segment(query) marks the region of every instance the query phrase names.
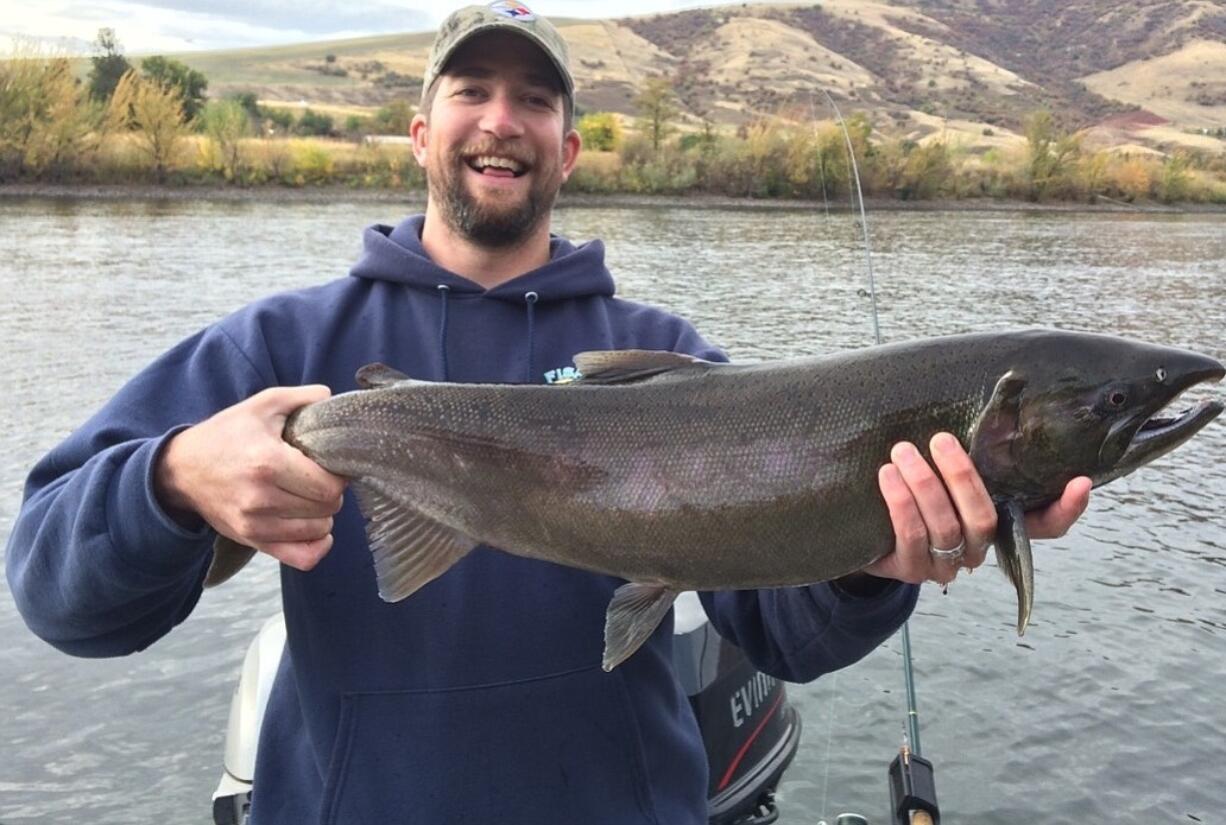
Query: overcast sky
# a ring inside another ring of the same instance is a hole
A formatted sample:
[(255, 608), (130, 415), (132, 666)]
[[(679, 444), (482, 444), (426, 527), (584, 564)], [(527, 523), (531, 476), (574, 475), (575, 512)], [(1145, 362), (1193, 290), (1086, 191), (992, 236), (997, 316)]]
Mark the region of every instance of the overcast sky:
[[(100, 27), (114, 28), (126, 52), (171, 52), (290, 43), (432, 29), (447, 12), (465, 4), (464, 0), (453, 3), (429, 3), (412, 0), (366, 0), (357, 3), (340, 0), (213, 0), (201, 3), (187, 0), (0, 0), (0, 46), (14, 38), (31, 39), (72, 52), (87, 52)], [(547, 16), (616, 17), (710, 5), (712, 0), (623, 0), (611, 5), (573, 0), (528, 1), (532, 10)]]

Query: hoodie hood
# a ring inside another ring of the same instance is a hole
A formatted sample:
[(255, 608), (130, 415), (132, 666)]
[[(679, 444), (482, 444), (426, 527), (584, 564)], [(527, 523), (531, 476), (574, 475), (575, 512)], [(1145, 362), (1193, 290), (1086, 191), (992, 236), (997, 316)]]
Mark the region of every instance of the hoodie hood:
[(488, 298), (519, 302), (529, 293), (535, 293), (534, 301), (547, 302), (586, 296), (613, 296), (615, 283), (604, 262), (604, 244), (597, 239), (576, 247), (564, 238), (550, 235), (550, 260), (547, 264), (488, 290), (475, 282), (440, 267), (431, 260), (421, 244), (421, 237), (424, 215), (416, 215), (408, 218), (395, 227), (377, 224), (364, 230), (364, 254), (350, 272), (352, 277), (393, 282), (434, 293), (443, 288), (453, 294), (480, 294)]

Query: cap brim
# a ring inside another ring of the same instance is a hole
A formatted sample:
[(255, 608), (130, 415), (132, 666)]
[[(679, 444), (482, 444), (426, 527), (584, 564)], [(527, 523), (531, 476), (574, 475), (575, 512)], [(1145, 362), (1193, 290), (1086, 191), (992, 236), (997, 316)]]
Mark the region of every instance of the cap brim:
[(556, 59), (548, 45), (539, 35), (508, 19), (506, 23), (495, 21), (487, 22), (474, 27), (471, 31), (448, 47), (438, 61), (441, 67), (436, 77), (441, 75), (456, 51), (464, 44), (475, 37), (493, 31), (503, 31), (515, 34), (529, 41), (544, 53), (554, 67), (562, 84), (564, 92), (573, 99), (574, 91), (573, 80), (567, 68)]

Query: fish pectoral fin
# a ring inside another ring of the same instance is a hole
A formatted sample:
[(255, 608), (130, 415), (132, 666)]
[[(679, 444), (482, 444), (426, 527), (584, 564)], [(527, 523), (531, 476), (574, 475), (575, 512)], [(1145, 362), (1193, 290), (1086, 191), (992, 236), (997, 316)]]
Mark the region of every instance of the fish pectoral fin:
[(605, 630), (605, 647), (602, 666), (607, 673), (631, 656), (652, 634), (671, 608), (674, 601), (680, 592), (663, 586), (637, 583), (627, 583), (616, 590), (607, 610)]
[(984, 480), (1008, 477), (1014, 468), (1013, 445), (1019, 430), (1021, 400), (1026, 384), (1025, 379), (1011, 369), (997, 381), (992, 394), (973, 427), (970, 435), (968, 452)]
[(375, 389), (390, 386), (403, 381), (411, 380), (407, 375), (385, 364), (378, 362), (373, 362), (358, 369), (355, 375), (356, 384), (361, 389)]
[(360, 508), (367, 520), (367, 536), (372, 553), (380, 598), (393, 603), (404, 599), (445, 572), (473, 549), (477, 543), (437, 521), (405, 507), (364, 480), (353, 482)]
[(668, 351), (642, 350), (612, 350), (608, 351), (588, 351), (575, 354), (573, 361), (582, 376), (581, 382), (587, 384), (613, 384), (634, 382), (677, 369), (699, 366), (718, 366), (714, 363), (685, 354)]
[(218, 534), (214, 542), (213, 551), (213, 556), (204, 580), (204, 588), (210, 588), (219, 585), (228, 580), (247, 564), (257, 552), (254, 548), (241, 544), (225, 536)]
[(996, 556), (998, 564), (1009, 580), (1013, 583), (1018, 595), (1018, 616), (1017, 627), (1018, 635), (1022, 636), (1029, 622), (1033, 605), (1034, 575), (1031, 545), (1025, 526), (1024, 512), (1018, 500), (1012, 499), (998, 503), (998, 523), (996, 539)]

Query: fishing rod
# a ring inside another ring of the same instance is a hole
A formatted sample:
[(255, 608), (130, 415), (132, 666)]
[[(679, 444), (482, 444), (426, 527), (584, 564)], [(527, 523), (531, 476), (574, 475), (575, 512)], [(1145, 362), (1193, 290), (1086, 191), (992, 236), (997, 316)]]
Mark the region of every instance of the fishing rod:
[[(891, 822), (895, 825), (939, 825), (940, 815), (936, 797), (933, 766), (921, 753), (915, 681), (908, 620), (902, 624), (901, 634), (907, 707), (906, 729), (900, 751), (891, 764), (888, 772), (891, 797)], [(853, 195), (853, 214), (858, 203), (869, 286), (874, 338), (876, 345), (882, 344), (879, 320), (877, 296), (866, 210), (856, 157), (849, 131), (839, 108), (827, 90), (823, 87), (821, 91), (834, 113), (843, 135), (855, 187)]]

